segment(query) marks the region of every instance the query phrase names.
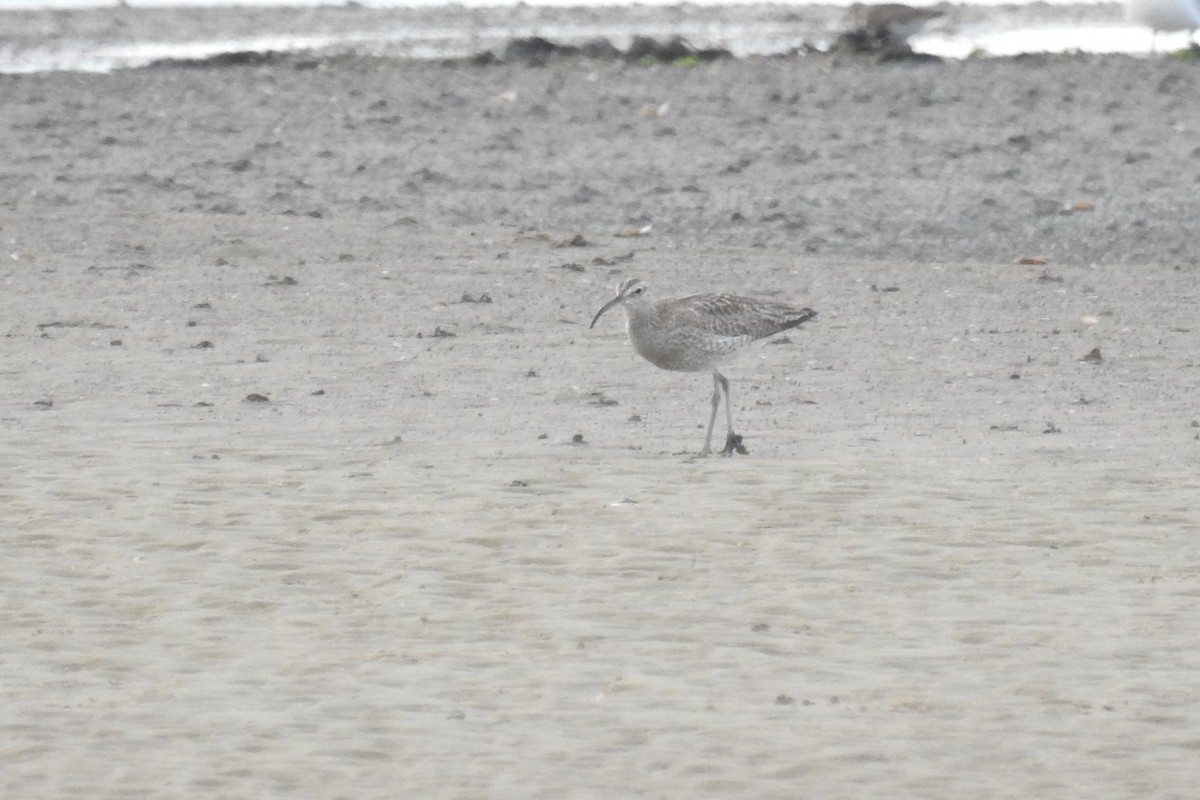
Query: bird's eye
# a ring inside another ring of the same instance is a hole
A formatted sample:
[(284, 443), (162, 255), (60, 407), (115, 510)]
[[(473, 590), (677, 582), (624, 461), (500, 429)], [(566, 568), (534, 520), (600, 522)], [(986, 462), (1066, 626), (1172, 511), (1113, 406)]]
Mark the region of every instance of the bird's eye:
[(632, 294), (637, 295), (643, 293), (644, 289), (644, 287), (643, 286), (639, 286), (634, 288)]

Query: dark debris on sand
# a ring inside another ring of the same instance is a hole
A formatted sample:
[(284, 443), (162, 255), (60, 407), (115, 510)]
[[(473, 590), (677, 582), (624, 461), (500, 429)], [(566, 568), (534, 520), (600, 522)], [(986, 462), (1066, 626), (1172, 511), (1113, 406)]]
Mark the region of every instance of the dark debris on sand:
[(210, 56), (195, 58), (166, 58), (153, 60), (146, 68), (171, 68), (194, 69), (274, 66), (289, 65), (298, 70), (318, 68), (328, 59), (308, 51), (268, 51), (238, 51), (219, 53)]
[(678, 35), (661, 41), (647, 36), (634, 36), (628, 49), (623, 52), (604, 37), (598, 37), (576, 45), (558, 43), (539, 36), (515, 38), (508, 42), (499, 56), (490, 50), (478, 53), (467, 60), (474, 65), (484, 66), (496, 63), (521, 63), (531, 66), (542, 66), (555, 59), (581, 57), (605, 60), (621, 60), (646, 64), (666, 63), (706, 62), (733, 57), (725, 48), (697, 48)]
[[(520, 64), (533, 67), (545, 66), (559, 60), (582, 58), (646, 65), (663, 64), (687, 65), (734, 58), (729, 50), (719, 47), (695, 47), (683, 37), (676, 35), (661, 40), (650, 36), (637, 35), (632, 37), (629, 47), (623, 51), (606, 38), (598, 37), (576, 44), (561, 43), (539, 36), (520, 37), (511, 40), (498, 52), (485, 50), (463, 58), (449, 58), (441, 60), (447, 65), (462, 64), (485, 67), (500, 64)], [(269, 51), (236, 51), (195, 58), (159, 58), (144, 67), (148, 69), (194, 69), (256, 67), (290, 67), (298, 71), (321, 69), (358, 56), (352, 53), (326, 53), (311, 51)], [(905, 41), (878, 35), (865, 28), (843, 31), (829, 52), (876, 56), (878, 61), (942, 61), (936, 56), (914, 52)], [(802, 45), (789, 53), (817, 54), (823, 51), (809, 45)]]
[[(531, 66), (544, 66), (556, 60), (576, 57), (643, 64), (666, 63), (696, 63), (731, 58), (732, 54), (724, 48), (696, 48), (680, 35), (661, 40), (646, 36), (634, 36), (628, 49), (623, 51), (606, 38), (596, 37), (576, 45), (556, 42), (537, 35), (511, 39), (498, 54), (491, 50), (479, 52), (464, 59), (443, 59), (447, 64), (464, 63), (479, 66), (507, 63), (516, 63)], [(326, 54), (310, 51), (236, 51), (197, 58), (166, 58), (153, 61), (144, 68), (175, 68), (184, 69), (289, 66), (297, 70), (318, 69), (353, 55), (349, 54)]]

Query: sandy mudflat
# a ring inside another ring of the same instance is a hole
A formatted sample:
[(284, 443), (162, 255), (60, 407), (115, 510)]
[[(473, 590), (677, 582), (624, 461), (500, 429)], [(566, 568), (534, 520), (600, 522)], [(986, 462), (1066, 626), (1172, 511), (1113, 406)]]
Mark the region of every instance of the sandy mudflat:
[[(1050, 57), (919, 66), (815, 57), (648, 68), (587, 61), (483, 69), (350, 58), (319, 64), (0, 77), (0, 512), (3, 516), (0, 795), (13, 798), (1191, 798), (1200, 782), (1200, 300), (1199, 67), (1170, 60)], [(706, 376), (660, 372), (632, 354), (617, 315), (586, 327), (617, 281), (636, 274), (667, 292), (729, 290), (811, 304), (819, 320), (728, 370), (748, 458), (697, 460), (711, 384)], [(649, 224), (650, 236), (619, 239), (617, 230)]]

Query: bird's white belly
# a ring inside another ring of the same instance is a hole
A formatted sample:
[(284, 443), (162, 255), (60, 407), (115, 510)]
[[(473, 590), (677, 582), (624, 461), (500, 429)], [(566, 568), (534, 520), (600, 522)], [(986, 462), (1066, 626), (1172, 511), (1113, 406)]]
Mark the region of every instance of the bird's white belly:
[(745, 336), (718, 336), (706, 332), (689, 335), (688, 330), (668, 332), (657, 330), (640, 330), (632, 325), (629, 330), (630, 338), (637, 353), (657, 367), (675, 371), (711, 371), (721, 364), (731, 360), (752, 343), (752, 338)]

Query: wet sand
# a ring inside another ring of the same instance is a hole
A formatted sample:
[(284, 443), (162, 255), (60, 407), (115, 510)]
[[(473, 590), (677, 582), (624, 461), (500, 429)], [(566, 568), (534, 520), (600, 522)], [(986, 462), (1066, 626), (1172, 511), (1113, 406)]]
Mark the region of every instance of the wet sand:
[[(816, 56), (646, 68), (586, 60), (481, 68), (371, 59), (287, 60), (263, 66), (2, 77), (0, 443), (5, 649), (0, 709), (5, 797), (636, 797), (1189, 798), (1200, 779), (1200, 513), (1200, 364), (1196, 65), (1167, 59), (1041, 58), (921, 65)], [(637, 274), (666, 293), (729, 290), (812, 305), (821, 317), (728, 370), (748, 457), (696, 459), (708, 413), (709, 377), (658, 371), (631, 352), (617, 317), (586, 326), (619, 279)]]

